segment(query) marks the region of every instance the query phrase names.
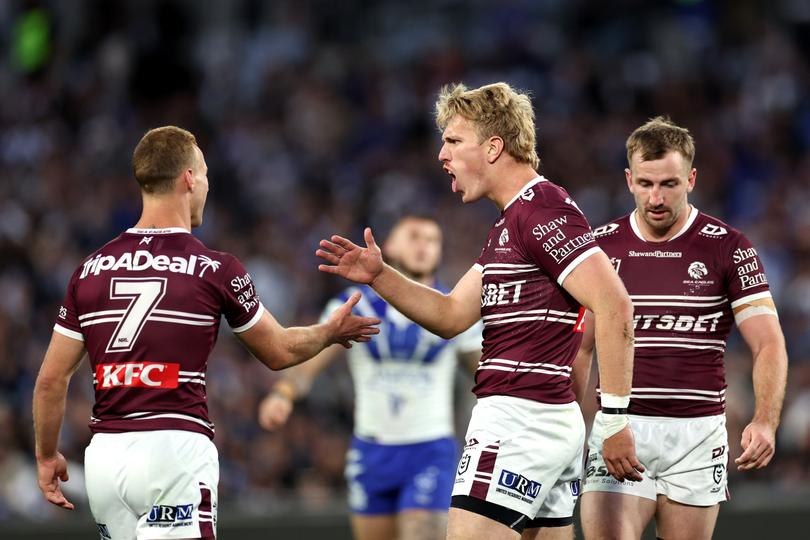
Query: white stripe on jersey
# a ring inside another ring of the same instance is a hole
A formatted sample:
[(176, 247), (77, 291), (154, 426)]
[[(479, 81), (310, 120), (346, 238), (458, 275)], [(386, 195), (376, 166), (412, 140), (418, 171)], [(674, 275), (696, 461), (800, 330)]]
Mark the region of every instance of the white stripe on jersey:
[(214, 320), (216, 318), (210, 315), (204, 314), (199, 314), (187, 312), (172, 310), (155, 309), (152, 313), (160, 315), (174, 315), (182, 317), (200, 319)]
[(725, 401), (725, 397), (713, 398), (705, 396), (685, 395), (670, 394), (648, 395), (636, 394), (631, 392), (631, 399), (669, 399), (692, 400), (702, 401), (719, 402)]
[[(720, 403), (725, 401), (725, 389), (718, 391), (702, 390), (698, 389), (676, 388), (633, 387), (631, 390), (631, 399), (675, 399), (705, 401)], [(601, 394), (601, 390), (597, 388), (597, 393)]]
[(82, 322), (80, 323), (80, 327), (85, 328), (83, 327), (99, 324), (111, 322), (120, 322), (123, 317), (110, 317), (108, 318), (104, 318), (94, 319), (90, 321)]
[(655, 299), (662, 300), (679, 300), (702, 301), (712, 301), (724, 299), (726, 295), (710, 296), (697, 296), (675, 295), (630, 295), (630, 299), (649, 300)]
[(78, 320), (84, 320), (84, 319), (97, 317), (105, 315), (122, 315), (127, 311), (123, 309), (118, 310), (106, 310), (95, 312), (91, 312), (78, 316)]
[(188, 325), (197, 326), (211, 326), (215, 325), (215, 321), (195, 321), (184, 319), (169, 317), (161, 317), (150, 315), (147, 319), (147, 321), (169, 322), (171, 323)]
[(186, 382), (191, 383), (197, 383), (201, 384), (205, 386), (206, 384), (205, 380), (201, 379), (193, 378), (178, 378), (178, 383), (182, 383)]
[(700, 350), (716, 350), (722, 352), (726, 351), (724, 347), (709, 345), (694, 345), (683, 343), (658, 342), (656, 343), (636, 343), (635, 348), (664, 347), (691, 349)]
[(676, 300), (666, 301), (659, 300), (657, 301), (636, 301), (631, 295), (631, 299), (634, 306), (658, 306), (681, 307), (711, 307), (725, 304), (729, 301), (725, 298), (719, 301), (709, 302)]
[(205, 378), (207, 375), (203, 372), (184, 371), (182, 370), (178, 372), (180, 376), (185, 376), (196, 377)]
[(572, 366), (562, 366), (554, 364), (538, 362), (514, 361), (514, 360), (495, 358), (490, 358), (481, 362), (481, 366), (493, 363), (497, 363), (514, 366), (543, 367), (563, 371), (572, 371)]
[(61, 325), (55, 323), (53, 330), (56, 332), (73, 339), (84, 342), (84, 338), (82, 334), (61, 326)]
[(669, 337), (636, 337), (634, 341), (638, 342), (651, 341), (660, 342), (662, 341), (675, 342), (696, 343), (701, 344), (712, 344), (725, 346), (726, 342), (724, 340), (691, 338)]
[(193, 422), (203, 426), (213, 431), (214, 431), (213, 425), (195, 417), (178, 413), (165, 413), (143, 412), (133, 413), (122, 416), (123, 419), (146, 420), (164, 418), (171, 418), (185, 420)]

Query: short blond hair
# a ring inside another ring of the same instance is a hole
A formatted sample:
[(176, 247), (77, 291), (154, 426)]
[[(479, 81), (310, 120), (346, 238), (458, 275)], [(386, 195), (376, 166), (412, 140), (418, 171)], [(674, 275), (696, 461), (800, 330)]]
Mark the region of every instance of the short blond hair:
[(644, 124), (633, 131), (626, 141), (627, 156), (628, 164), (632, 165), (632, 157), (636, 152), (640, 153), (641, 160), (645, 161), (661, 159), (670, 151), (677, 151), (683, 156), (690, 167), (695, 155), (695, 147), (693, 138), (688, 130), (675, 124), (668, 116), (658, 116), (649, 120)]
[(197, 157), (195, 150), (197, 143), (195, 136), (187, 130), (174, 126), (165, 126), (150, 130), (142, 138), (137, 145), (133, 153), (132, 163), (134, 175), (143, 192), (151, 194), (167, 193), (172, 190), (174, 180), (185, 170), (196, 165)]
[(497, 135), (504, 141), (504, 150), (517, 161), (529, 164), (535, 169), (539, 168), (540, 161), (536, 151), (535, 116), (528, 94), (515, 90), (506, 83), (500, 82), (469, 90), (461, 83), (444, 86), (440, 92), (435, 106), (436, 122), (439, 129), (443, 131), (454, 116), (458, 115), (473, 123), (480, 141)]

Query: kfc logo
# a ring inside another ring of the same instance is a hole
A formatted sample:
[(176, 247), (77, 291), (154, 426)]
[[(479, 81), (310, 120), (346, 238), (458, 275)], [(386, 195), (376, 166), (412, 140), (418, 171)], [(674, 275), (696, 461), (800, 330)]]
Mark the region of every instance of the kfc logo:
[(96, 367), (94, 381), (97, 389), (109, 389), (126, 387), (137, 388), (178, 388), (179, 364), (175, 363), (141, 362), (129, 362), (114, 364), (101, 364)]

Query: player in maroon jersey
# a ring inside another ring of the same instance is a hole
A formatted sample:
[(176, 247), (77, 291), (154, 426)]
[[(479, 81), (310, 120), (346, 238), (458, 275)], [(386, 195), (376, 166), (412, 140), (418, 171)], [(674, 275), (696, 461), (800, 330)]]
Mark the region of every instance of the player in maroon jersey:
[(443, 145), (438, 157), (451, 177), (452, 191), (461, 193), (463, 203), (489, 198), (501, 211), (477, 262), (447, 295), (411, 281), (383, 262), (370, 229), (365, 229), (365, 249), (338, 235), (322, 242), (317, 254), (326, 261), (319, 269), (368, 285), (402, 313), (435, 334), (449, 339), (484, 318), (484, 343), (474, 391), (478, 398), (466, 436), (467, 443), (458, 467), (449, 517), (448, 539), (573, 538), (572, 513), (579, 492), (584, 424), (571, 387), (570, 369), (581, 339), (579, 328), (581, 305), (595, 311), (605, 389), (617, 412), (603, 428), (610, 472), (620, 479), (640, 479), (641, 464), (636, 460), (632, 432), (627, 428), (626, 403), (629, 399), (632, 365), (632, 308), (627, 294), (603, 252), (597, 247), (586, 219), (564, 189), (538, 175), (533, 111), (529, 98), (501, 82), (468, 91), (462, 84), (444, 88), (437, 103), (437, 124), (443, 131)]
[(68, 509), (74, 508), (60, 490), (60, 482), (68, 479), (65, 459), (58, 451), (58, 439), (69, 381), (87, 351), (91, 366), (96, 398), (89, 426), (94, 435), (85, 455), (86, 480), (90, 506), (102, 539), (214, 538), (216, 527), (218, 460), (213, 442), (214, 428), (208, 417), (205, 391), (207, 358), (215, 343), (222, 315), (246, 347), (270, 369), (282, 369), (307, 360), (335, 342), (351, 348), (351, 341), (364, 342), (377, 332), (379, 320), (350, 314), (360, 295), (352, 296), (324, 325), (284, 328), (262, 306), (249, 274), (235, 256), (211, 250), (190, 234), (191, 228), (201, 225), (208, 187), (207, 165), (192, 133), (169, 125), (147, 132), (133, 151), (134, 174), (141, 187), (143, 211), (138, 223), (88, 257), (71, 278), (34, 390), (34, 416), (39, 485), (47, 501)]
[[(734, 321), (754, 356), (753, 379), (756, 401), (754, 417), (741, 436), (743, 452), (735, 461), (740, 471), (764, 467), (771, 459), (785, 389), (787, 361), (784, 341), (761, 261), (756, 250), (742, 233), (691, 206), (686, 199), (695, 186), (697, 171), (692, 166), (695, 145), (688, 131), (659, 116), (635, 130), (627, 140), (628, 167), (625, 171), (628, 188), (636, 200), (635, 211), (593, 231), (621, 277), (634, 303), (635, 351), (634, 374), (629, 411), (639, 458), (648, 467), (641, 482), (619, 483), (608, 476), (603, 462), (598, 428), (590, 439), (582, 507), (585, 538), (639, 538), (648, 522), (655, 516), (659, 538), (699, 540), (711, 538), (721, 501), (727, 500), (726, 475), (728, 448), (724, 411), (726, 385), (723, 360), (727, 337)], [(580, 397), (586, 385), (594, 339), (586, 317), (586, 333), (575, 366), (575, 379)], [(595, 428), (603, 421), (603, 414), (596, 413)]]

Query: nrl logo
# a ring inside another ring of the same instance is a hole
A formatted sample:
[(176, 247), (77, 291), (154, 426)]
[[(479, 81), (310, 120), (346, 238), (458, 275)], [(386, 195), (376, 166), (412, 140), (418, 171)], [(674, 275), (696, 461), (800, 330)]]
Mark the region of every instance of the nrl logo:
[(708, 271), (704, 263), (699, 261), (695, 261), (690, 264), (687, 271), (690, 277), (696, 280), (700, 280), (708, 274)]

